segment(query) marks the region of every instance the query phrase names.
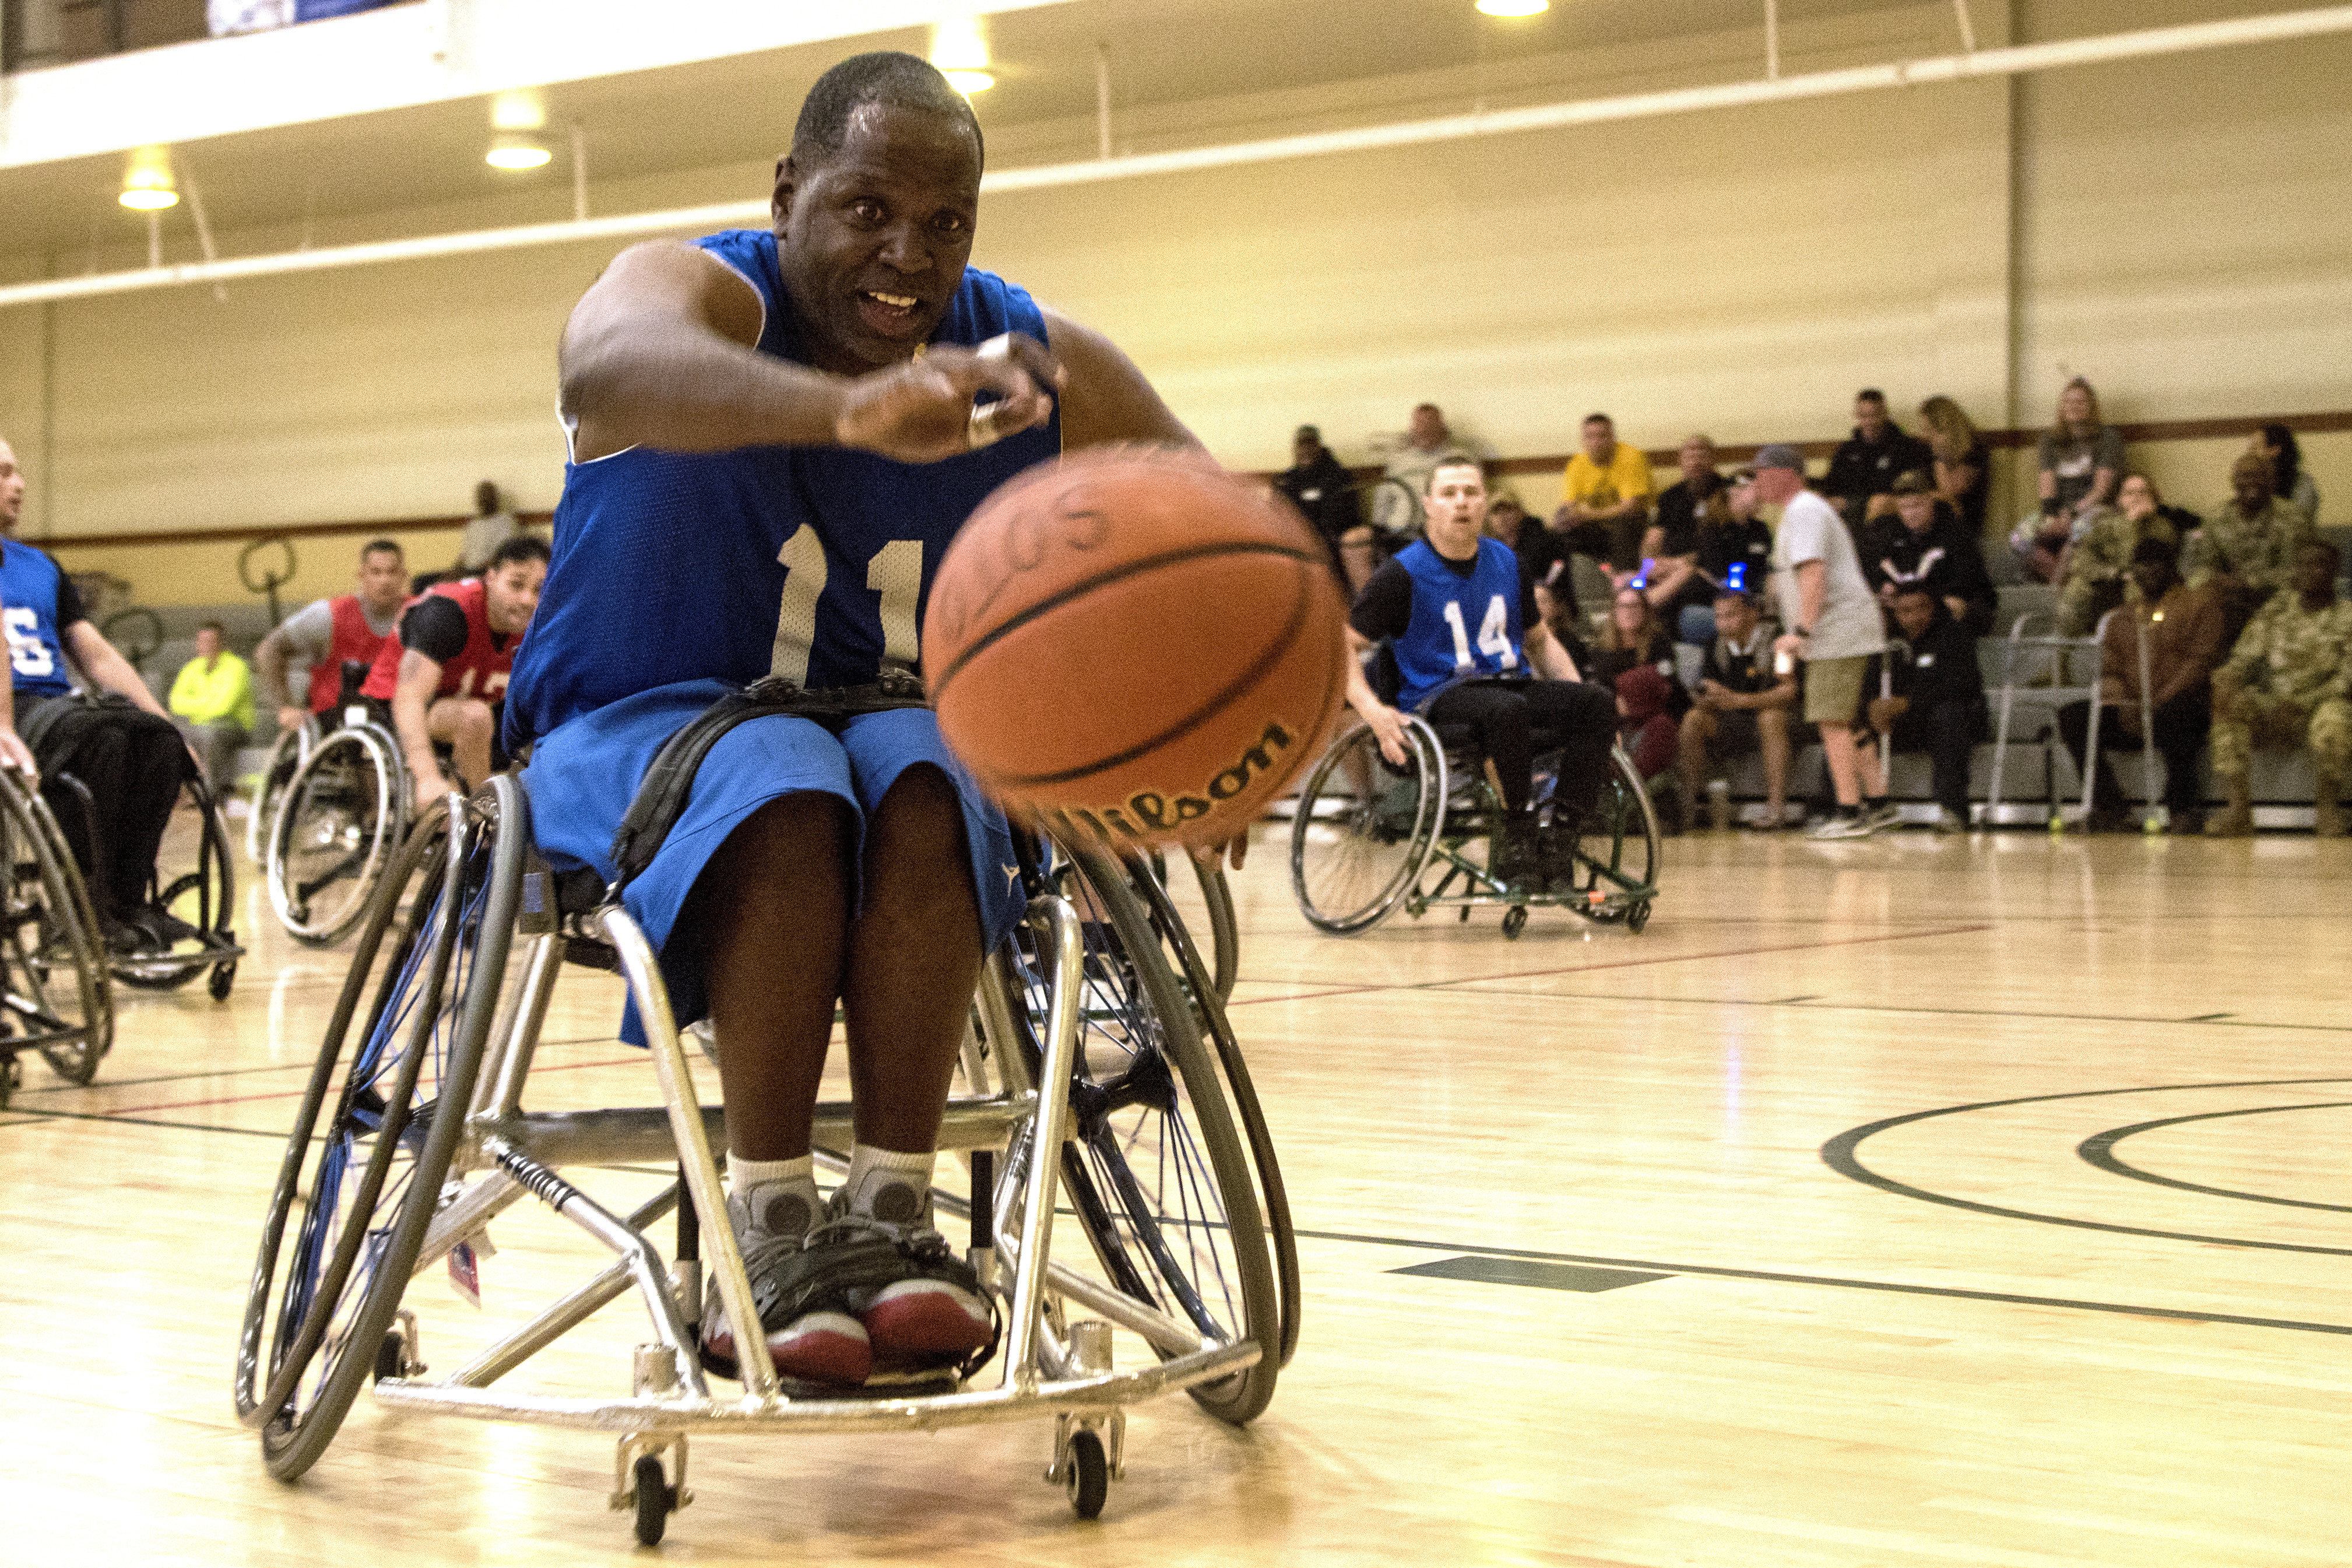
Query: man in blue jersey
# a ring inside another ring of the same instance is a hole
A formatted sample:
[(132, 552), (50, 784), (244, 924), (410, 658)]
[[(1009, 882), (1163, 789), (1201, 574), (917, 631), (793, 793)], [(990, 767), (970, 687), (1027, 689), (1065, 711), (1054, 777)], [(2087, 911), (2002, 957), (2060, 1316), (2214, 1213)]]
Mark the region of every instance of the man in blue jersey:
[[(1435, 723), (1470, 726), (1499, 781), (1507, 815), (1489, 867), (1497, 880), (1524, 891), (1571, 889), (1573, 830), (1606, 780), (1616, 719), (1614, 699), (1604, 688), (1581, 683), (1573, 661), (1535, 613), (1532, 592), (1508, 547), (1482, 532), (1488, 503), (1480, 464), (1442, 461), (1431, 473), (1424, 502), (1424, 536), (1375, 572), (1350, 612), (1348, 701), (1370, 727), (1389, 762), (1402, 766), (1407, 758), (1400, 708), (1386, 705), (1370, 685), (1360, 660), (1384, 639), (1391, 643), (1402, 679), (1398, 703)], [(1538, 731), (1561, 747), (1551, 833), (1539, 833), (1532, 798), (1532, 774)]]
[[(930, 574), (964, 519), (1003, 479), (1065, 449), (1122, 439), (1191, 444), (1189, 434), (1117, 347), (991, 274), (969, 268), (982, 162), (982, 137), (968, 103), (914, 56), (877, 53), (838, 64), (810, 90), (773, 187), (772, 228), (633, 247), (583, 297), (562, 342), (562, 410), (573, 443), (542, 601), (514, 665), (505, 719), (510, 749), (529, 742), (536, 837), (553, 864), (612, 873), (614, 827), (658, 745), (724, 693), (773, 674), (812, 689), (871, 685), (886, 670), (915, 668)], [(912, 708), (829, 723), (771, 715), (730, 730), (704, 758), (683, 816), (624, 899), (659, 951), (679, 1017), (710, 1016), (727, 1109), (730, 1215), (751, 1270), (772, 1359), (791, 1378), (835, 1387), (959, 1364), (985, 1344), (991, 1330), (972, 1277), (928, 1223), (938, 1128), (983, 952), (1018, 920), (1021, 900), (1004, 821), (947, 753), (929, 711)], [(812, 1180), (811, 1121), (837, 999), (845, 1016), (856, 1129), (847, 1183), (825, 1209)], [(705, 1321), (705, 1361), (724, 1373), (738, 1353), (721, 1312)]]
[[(109, 946), (118, 952), (159, 952), (194, 933), (194, 928), (148, 900), (157, 851), (182, 784), (195, 770), (194, 761), (170, 718), (134, 669), (89, 620), (72, 581), (47, 552), (9, 537), (0, 541), (0, 618), (4, 618), (12, 677), (0, 698), (0, 759), (32, 778), (52, 775), (42, 786), (89, 889)], [(13, 536), (22, 510), (26, 484), (10, 444), (0, 439), (0, 534)], [(91, 845), (78, 795), (61, 792), (53, 775), (72, 773), (89, 791), (102, 845)], [(77, 667), (90, 686), (122, 701), (85, 702), (73, 697), (72, 672)]]

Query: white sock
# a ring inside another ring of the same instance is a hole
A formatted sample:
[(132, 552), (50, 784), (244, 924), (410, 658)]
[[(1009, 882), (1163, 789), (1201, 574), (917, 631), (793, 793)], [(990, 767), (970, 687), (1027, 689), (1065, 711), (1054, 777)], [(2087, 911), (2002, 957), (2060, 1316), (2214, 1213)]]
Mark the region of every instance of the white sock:
[(804, 1235), (814, 1223), (821, 1206), (814, 1176), (813, 1155), (777, 1161), (754, 1161), (730, 1151), (727, 1159), (730, 1209), (751, 1240), (761, 1235), (794, 1237)]
[(925, 1221), (929, 1216), (930, 1184), (936, 1156), (930, 1152), (913, 1153), (895, 1152), (860, 1143), (854, 1145), (850, 1171), (843, 1188), (850, 1212), (889, 1223), (910, 1224)]

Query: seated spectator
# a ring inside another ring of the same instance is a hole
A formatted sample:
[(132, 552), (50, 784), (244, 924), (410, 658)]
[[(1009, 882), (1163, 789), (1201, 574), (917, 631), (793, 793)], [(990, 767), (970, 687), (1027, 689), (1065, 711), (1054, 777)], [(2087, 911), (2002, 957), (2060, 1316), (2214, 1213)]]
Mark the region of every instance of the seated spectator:
[(487, 568), (500, 545), (521, 531), (520, 523), (493, 481), (485, 479), (477, 485), (475, 518), (467, 523), (461, 538), (460, 551), (449, 580), (480, 573)]
[(1375, 436), (1371, 444), (1376, 454), (1385, 454), (1382, 483), (1373, 493), (1370, 521), (1379, 544), (1393, 552), (1412, 541), (1419, 532), (1422, 501), (1433, 471), (1444, 459), (1467, 458), (1483, 465), (1490, 455), (1477, 444), (1456, 435), (1449, 426), (1438, 405), (1425, 402), (1412, 409), (1408, 429), (1402, 435)]
[(1934, 458), (1933, 471), (1937, 490), (1958, 514), (1963, 528), (1972, 539), (1982, 541), (1990, 489), (1990, 455), (1980, 436), (1959, 405), (1950, 397), (1937, 394), (1924, 401), (1919, 409), (1921, 428)]
[(1794, 673), (1776, 674), (1774, 654), (1752, 594), (1728, 589), (1717, 594), (1712, 607), (1713, 639), (1708, 645), (1692, 705), (1681, 719), (1677, 740), (1684, 800), (1695, 803), (1703, 796), (1714, 764), (1760, 751), (1766, 778), (1767, 798), (1763, 829), (1778, 830), (1782, 825), (1791, 751), (1790, 718), (1800, 692)]
[(1895, 752), (1927, 751), (1932, 757), (1932, 791), (1938, 807), (1936, 832), (1958, 832), (1968, 828), (1971, 750), (1989, 734), (1988, 709), (1975, 648), (1977, 636), (1949, 613), (1946, 601), (1915, 581), (1896, 587), (1889, 605), (1898, 634), (1865, 677), (1865, 689), (1874, 692), (1867, 710), (1869, 728), (1880, 740), (1882, 770)]
[(1673, 639), (1643, 592), (1628, 584), (1614, 593), (1610, 617), (1592, 656), (1590, 679), (1616, 692), (1620, 741), (1645, 781), (1664, 773), (1675, 762), (1677, 722), (1692, 701), (1676, 679)]
[(2100, 617), (2124, 602), (2126, 580), (2138, 545), (2146, 540), (2160, 540), (2178, 547), (2179, 534), (2151, 480), (2137, 473), (2127, 475), (2118, 489), (2117, 505), (2095, 514), (2085, 533), (2062, 552), (2057, 616), (2060, 635), (2076, 637), (2091, 636)]
[(1715, 636), (1712, 605), (1717, 595), (1727, 589), (1760, 595), (1769, 579), (1773, 532), (1756, 514), (1759, 504), (1752, 469), (1742, 468), (1722, 483), (1701, 505), (1694, 575), (1675, 613), (1676, 640), (1704, 647)]
[(2220, 590), (2228, 616), (2228, 635), (2234, 639), (2256, 612), (2294, 582), (2298, 551), (2311, 536), (2311, 524), (2302, 512), (2277, 500), (2273, 492), (2274, 467), (2267, 458), (2250, 453), (2240, 456), (2232, 468), (2232, 496), (2205, 522), (2184, 552), (2185, 570), (2191, 584), (2210, 583)]
[(1373, 566), (1372, 531), (1362, 520), (1353, 477), (1321, 441), (1318, 426), (1302, 424), (1294, 435), (1293, 465), (1274, 479), (1275, 488), (1293, 502), (1323, 540), (1331, 556), (1334, 571), (1351, 596), (1368, 581)]
[[(2223, 607), (2213, 588), (2189, 588), (2178, 574), (2176, 546), (2165, 537), (2151, 534), (2135, 545), (2128, 572), (2140, 597), (2138, 606), (2112, 624), (2102, 653), (2099, 686), (2101, 752), (2092, 780), (2089, 831), (2113, 831), (2127, 826), (2127, 816), (2106, 754), (2111, 750), (2144, 752), (2151, 738), (2143, 733), (2140, 639), (2145, 634), (2154, 746), (2164, 760), (2168, 829), (2175, 834), (2200, 832), (2204, 819), (2196, 756), (2205, 744), (2210, 722), (2210, 676), (2225, 652)], [(2079, 701), (2058, 710), (2056, 724), (2079, 772), (2084, 763), (2091, 704)], [(2126, 479), (2123, 494), (2128, 500), (2134, 480)]]
[(224, 647), (224, 628), (218, 621), (207, 621), (199, 627), (195, 639), (195, 656), (177, 671), (166, 704), (202, 765), (206, 783), (215, 799), (225, 799), (236, 782), (235, 763), (237, 752), (251, 735), (255, 716), (254, 687), (250, 668), (243, 658)]
[[(158, 849), (181, 787), (195, 764), (166, 712), (131, 667), (89, 620), (72, 582), (45, 552), (14, 539), (26, 487), (9, 443), (0, 440), (0, 598), (13, 677), (0, 700), (0, 758), (38, 783), (84, 877), (108, 948), (123, 952), (164, 951), (195, 931), (148, 900)], [(68, 771), (90, 792), (101, 844), (93, 844), (79, 801), (57, 780)], [(76, 693), (69, 675), (77, 668), (95, 694)]]
[(1696, 532), (1706, 500), (1723, 487), (1715, 465), (1715, 447), (1706, 435), (1694, 435), (1686, 438), (1677, 454), (1681, 478), (1658, 495), (1654, 520), (1639, 542), (1638, 557), (1651, 603), (1667, 614), (1692, 584), (1696, 563)]
[(2055, 580), (2060, 552), (2081, 531), (2093, 512), (2112, 503), (2124, 469), (2124, 443), (2119, 430), (2101, 423), (2097, 397), (2087, 380), (2077, 375), (2063, 388), (2053, 426), (2041, 437), (2038, 446), (2040, 511), (2012, 532), (2011, 544), (2029, 580), (2046, 583)]
[(1572, 658), (1582, 664), (1585, 640), (1575, 633), (1578, 612), (1568, 543), (1532, 518), (1516, 496), (1505, 490), (1495, 495), (1488, 507), (1484, 531), (1514, 551), (1523, 583), (1530, 592), (1540, 621), (1558, 637), (1561, 637)]
[(1640, 544), (1655, 489), (1645, 453), (1618, 441), (1610, 416), (1596, 412), (1587, 416), (1580, 428), (1581, 449), (1570, 459), (1563, 471), (1563, 501), (1551, 519), (1553, 531), (1565, 534), (1575, 549), (1609, 566), (1618, 578), (1637, 569)]
[(2248, 450), (2270, 459), (2273, 466), (2273, 494), (2304, 513), (2306, 523), (2316, 524), (2319, 507), (2319, 491), (2309, 472), (2302, 467), (2299, 445), (2294, 433), (2283, 424), (2272, 423), (2261, 426)]
[(1826, 475), (1817, 489), (1839, 507), (1849, 526), (1855, 529), (1892, 510), (1892, 481), (1907, 471), (1931, 469), (1935, 456), (1927, 444), (1907, 435), (1889, 418), (1884, 393), (1868, 387), (1856, 395), (1853, 410), (1855, 424), (1850, 438), (1837, 447)]
[(2205, 829), (2216, 837), (2251, 835), (2251, 752), (2255, 744), (2309, 747), (2315, 778), (2315, 834), (2325, 838), (2343, 836), (2339, 802), (2347, 761), (2352, 747), (2352, 606), (2338, 604), (2335, 588), (2341, 558), (2335, 545), (2314, 538), (2299, 546), (2293, 585), (2272, 598), (2252, 619), (2213, 676), (2212, 766), (2228, 803)]
[(1969, 534), (1938, 492), (1931, 476), (1924, 470), (1913, 470), (1897, 478), (1891, 486), (1897, 515), (1869, 525), (1859, 545), (1865, 574), (1882, 604), (1890, 606), (1895, 594), (1903, 587), (1917, 585), (1941, 600), (1951, 617), (1964, 625), (1971, 637), (1990, 632), (1996, 610), (1996, 594), (1976, 538)]
[(1775, 443), (1758, 451), (1754, 488), (1760, 501), (1784, 507), (1771, 558), (1782, 629), (1774, 651), (1805, 662), (1803, 717), (1819, 729), (1835, 803), (1830, 815), (1810, 831), (1817, 838), (1864, 837), (1893, 820), (1873, 752), (1857, 747), (1853, 728), (1861, 705), (1867, 659), (1885, 647), (1884, 617), (1859, 564), (1852, 536), (1829, 501), (1807, 489), (1804, 458), (1794, 446)]

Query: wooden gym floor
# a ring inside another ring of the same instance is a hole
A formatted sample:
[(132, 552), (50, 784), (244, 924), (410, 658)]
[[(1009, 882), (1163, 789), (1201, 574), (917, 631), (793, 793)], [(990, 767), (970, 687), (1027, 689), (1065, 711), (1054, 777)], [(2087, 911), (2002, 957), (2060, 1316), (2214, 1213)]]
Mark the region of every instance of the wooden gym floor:
[[(1180, 1398), (1140, 1408), (1104, 1521), (1080, 1526), (1042, 1477), (1051, 1428), (1041, 1423), (912, 1438), (694, 1441), (689, 1506), (660, 1552), (676, 1562), (1766, 1564), (2340, 1564), (2352, 1560), (2342, 1488), (2352, 1386), (2352, 1008), (2345, 961), (2352, 846), (1905, 834), (1839, 846), (1709, 835), (1670, 843), (1664, 900), (1643, 936), (1543, 912), (1511, 943), (1491, 916), (1394, 922), (1354, 941), (1316, 936), (1292, 910), (1279, 840), (1265, 840), (1238, 884), (1245, 936), (1236, 1016), (1275, 1127), (1304, 1237), (1306, 1338), (1266, 1415), (1244, 1432), (1220, 1427)], [(604, 1437), (394, 1416), (362, 1397), (332, 1451), (299, 1487), (273, 1483), (229, 1410), (228, 1365), (262, 1201), (341, 960), (287, 944), (248, 885), (241, 924), (257, 943), (230, 1002), (125, 994), (117, 1047), (91, 1089), (61, 1088), (36, 1060), (0, 1137), (0, 1503), (7, 1563), (583, 1563), (630, 1558)], [(650, 1103), (647, 1068), (611, 1041), (612, 983), (583, 974), (559, 992), (539, 1100)], [(483, 1315), (522, 1312), (590, 1255), (527, 1205), (499, 1222)], [(620, 1392), (635, 1310), (623, 1305), (547, 1358), (557, 1382)], [(481, 1332), (438, 1275), (414, 1289), (430, 1362)]]

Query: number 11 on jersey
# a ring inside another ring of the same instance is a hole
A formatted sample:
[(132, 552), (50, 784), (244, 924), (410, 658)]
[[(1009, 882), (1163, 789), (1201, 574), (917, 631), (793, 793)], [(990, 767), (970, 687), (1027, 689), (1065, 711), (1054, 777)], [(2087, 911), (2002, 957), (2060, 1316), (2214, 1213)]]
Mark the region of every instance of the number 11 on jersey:
[[(829, 581), (829, 566), (821, 540), (813, 528), (803, 523), (784, 542), (776, 557), (786, 572), (772, 653), (771, 673), (804, 686), (816, 633), (819, 603)], [(917, 616), (921, 586), (924, 546), (921, 540), (898, 540), (886, 544), (869, 560), (866, 586), (877, 595), (883, 665), (913, 670), (920, 658)]]

